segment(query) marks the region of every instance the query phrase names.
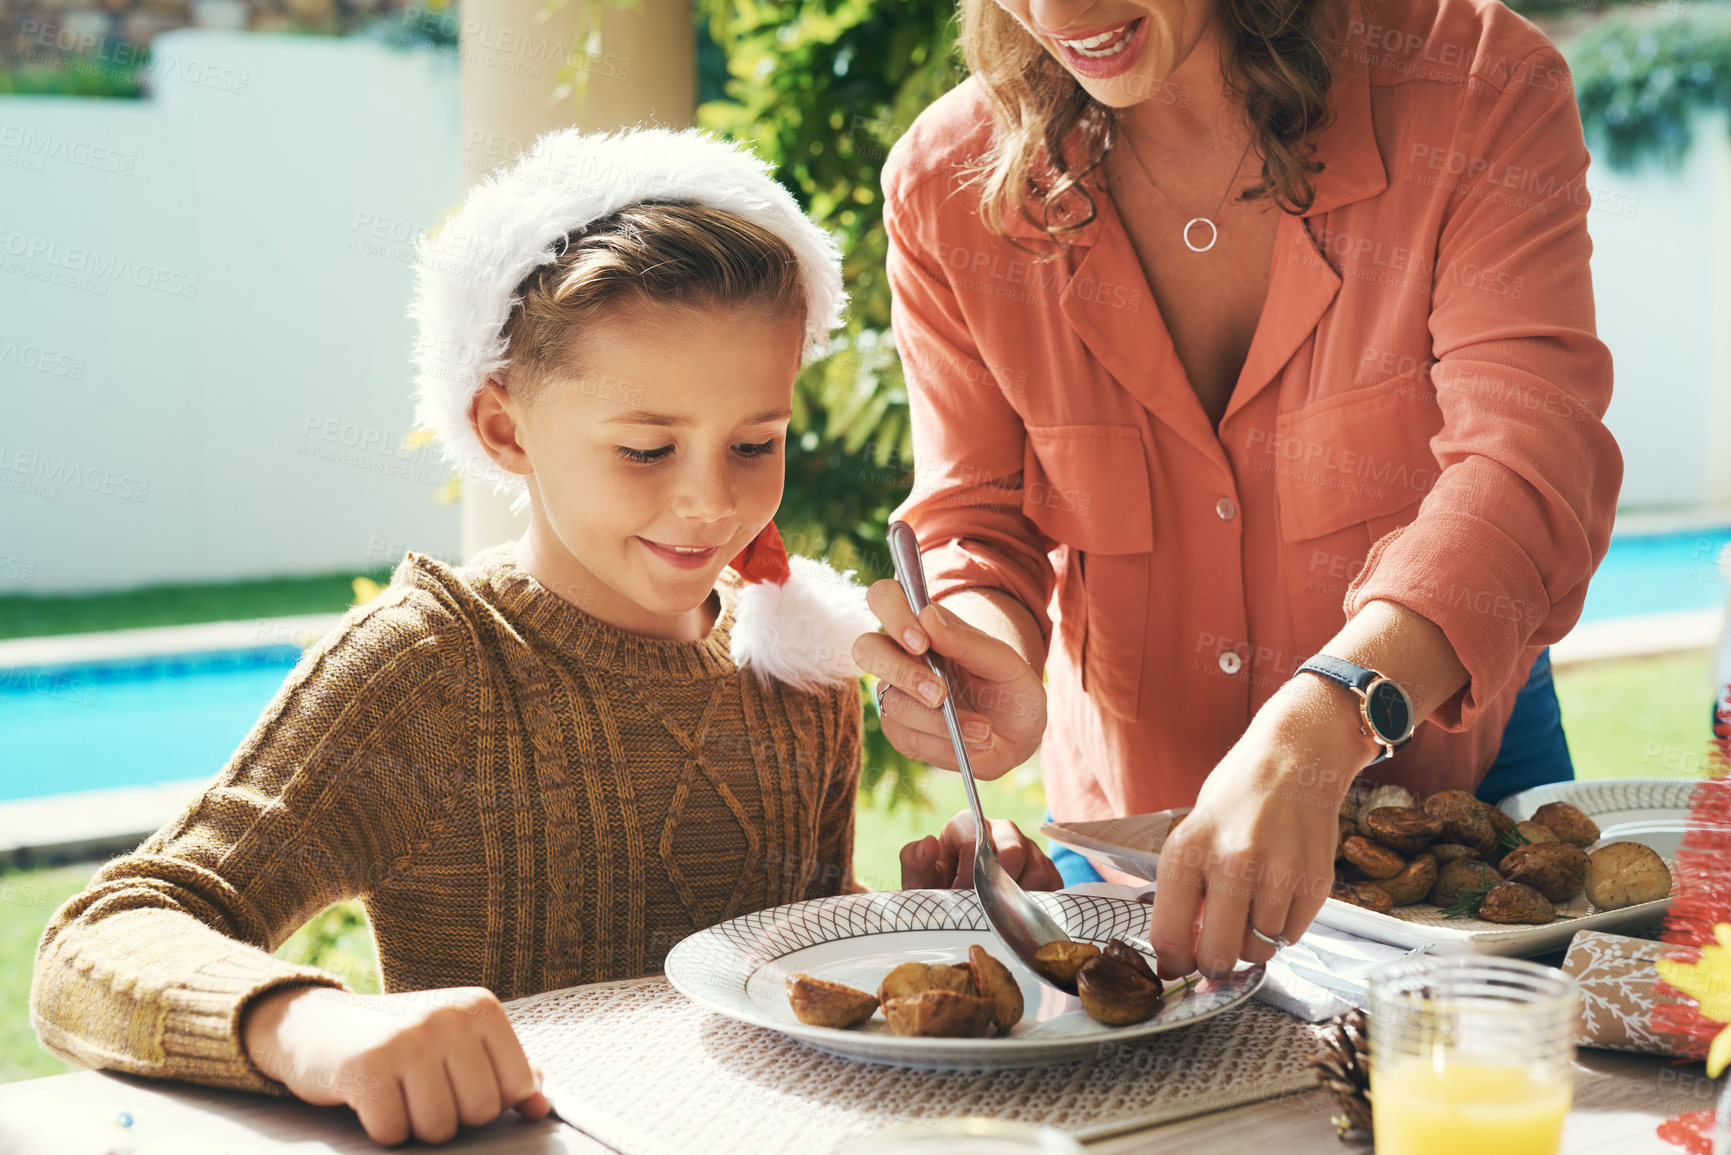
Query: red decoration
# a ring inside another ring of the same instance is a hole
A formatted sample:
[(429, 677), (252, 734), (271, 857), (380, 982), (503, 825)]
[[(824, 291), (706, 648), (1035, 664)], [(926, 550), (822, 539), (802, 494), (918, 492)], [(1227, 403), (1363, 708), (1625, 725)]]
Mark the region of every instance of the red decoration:
[(771, 520), (729, 564), (748, 582), (755, 584), (766, 581), (779, 585), (786, 582), (791, 572), (787, 552), (775, 523)]
[(1715, 1110), (1703, 1109), (1673, 1117), (1658, 1125), (1657, 1134), (1659, 1138), (1680, 1148), (1690, 1155), (1713, 1155), (1713, 1134), (1715, 1126)]

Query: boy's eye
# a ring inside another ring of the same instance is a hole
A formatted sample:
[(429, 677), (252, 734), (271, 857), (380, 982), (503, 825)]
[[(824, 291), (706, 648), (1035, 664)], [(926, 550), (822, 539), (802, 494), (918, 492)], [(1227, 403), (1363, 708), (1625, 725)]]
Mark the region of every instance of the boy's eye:
[(641, 463), (650, 463), (661, 460), (672, 453), (673, 447), (669, 445), (654, 449), (643, 450), (622, 446), (617, 447), (617, 452), (628, 460)]
[(776, 440), (772, 438), (762, 443), (744, 443), (735, 445), (735, 450), (743, 456), (750, 457), (773, 455), (776, 450)]

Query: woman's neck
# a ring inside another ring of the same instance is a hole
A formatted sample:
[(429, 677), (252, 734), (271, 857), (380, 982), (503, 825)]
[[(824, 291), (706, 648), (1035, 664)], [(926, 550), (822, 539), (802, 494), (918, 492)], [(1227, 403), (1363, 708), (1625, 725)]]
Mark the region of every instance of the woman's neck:
[(1227, 85), (1224, 71), (1225, 49), (1224, 34), (1217, 21), (1211, 21), (1191, 51), (1149, 98), (1116, 111), (1118, 131), (1130, 136), (1143, 157), (1198, 157), (1217, 152), (1238, 154), (1249, 134), (1241, 100)]

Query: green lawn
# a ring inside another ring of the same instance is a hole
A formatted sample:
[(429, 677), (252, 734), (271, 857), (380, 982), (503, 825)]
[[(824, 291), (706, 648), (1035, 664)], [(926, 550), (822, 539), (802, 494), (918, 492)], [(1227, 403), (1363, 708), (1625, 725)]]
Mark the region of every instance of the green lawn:
[[(162, 585), (100, 594), (16, 595), (0, 596), (0, 639), (317, 613), (341, 613), (354, 602), (353, 572), (302, 577), (276, 578), (213, 584)], [(381, 583), (389, 581), (391, 567), (368, 571), (365, 576)]]
[[(1555, 678), (1579, 777), (1698, 776), (1703, 762), (1705, 725), (1711, 694), (1708, 653), (1704, 652), (1602, 663), (1560, 670)], [(84, 885), (94, 866), (80, 865), (0, 876), (0, 1082), (54, 1073), (67, 1068), (39, 1048), (28, 1022), (27, 999), (34, 948), (52, 911)], [(862, 794), (857, 823), (855, 873), (872, 889), (894, 889), (899, 883), (898, 851), (904, 842), (935, 831), (965, 803), (959, 779), (955, 774), (932, 772), (921, 782), (922, 799), (892, 799), (885, 794)], [(295, 934), (278, 952), (280, 956), (335, 970), (361, 991), (379, 990), (371, 939), (358, 903), (332, 906)], [(982, 784), (982, 803), (991, 815), (1012, 818), (1030, 833), (1038, 827), (1044, 799), (1034, 767), (1029, 765), (997, 782)]]

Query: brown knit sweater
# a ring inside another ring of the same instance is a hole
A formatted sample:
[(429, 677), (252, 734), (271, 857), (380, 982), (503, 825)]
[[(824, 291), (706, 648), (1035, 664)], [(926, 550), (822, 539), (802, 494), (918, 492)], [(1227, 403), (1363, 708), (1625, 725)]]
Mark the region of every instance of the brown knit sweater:
[(31, 1020), (46, 1048), (83, 1065), (286, 1094), (252, 1064), (239, 1043), (239, 1016), (249, 997), (286, 984), (314, 982), (347, 989), (341, 978), (271, 956), (293, 931), (332, 902), (359, 897), (369, 914), (386, 991), (481, 985), (505, 999), (569, 985), (630, 977), (658, 969), (671, 945), (695, 930), (755, 909), (856, 889), (851, 868), (860, 736), (859, 689), (851, 681), (812, 695), (760, 681), (728, 656), (740, 579), (724, 570), (717, 623), (703, 641), (654, 640), (616, 630), (555, 595), (521, 569), (509, 544), (456, 569), (410, 552), (378, 599), (357, 609), (305, 654), (230, 761), (185, 812), (128, 855), (110, 861), (52, 918), (36, 955)]

